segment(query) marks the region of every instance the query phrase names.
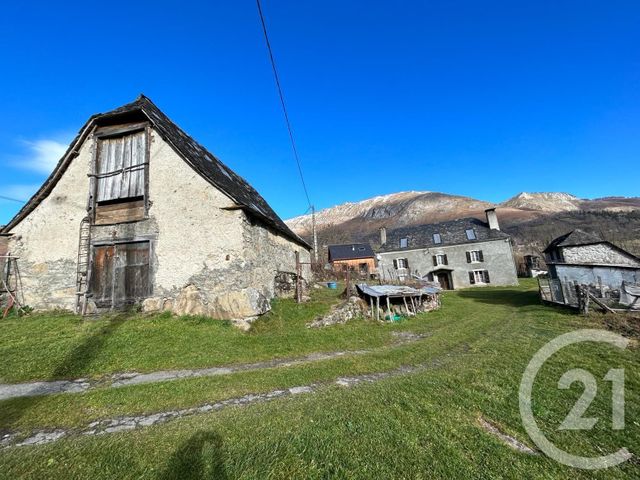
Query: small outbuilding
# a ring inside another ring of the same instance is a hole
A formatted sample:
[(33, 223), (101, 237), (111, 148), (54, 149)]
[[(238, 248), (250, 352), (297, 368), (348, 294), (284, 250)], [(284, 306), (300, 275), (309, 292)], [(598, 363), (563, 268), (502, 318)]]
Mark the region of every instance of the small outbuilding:
[(335, 270), (349, 270), (357, 272), (359, 275), (366, 276), (375, 272), (375, 255), (371, 246), (366, 243), (351, 243), (353, 244), (333, 245), (329, 245), (328, 250), (328, 261)]
[(576, 229), (553, 240), (544, 251), (549, 272), (549, 289), (548, 293), (554, 302), (569, 304), (575, 303), (575, 286), (580, 285), (587, 286), (601, 298), (619, 299), (621, 291), (625, 285), (632, 288), (640, 282), (640, 258), (614, 244), (582, 230)]
[(357, 284), (357, 290), (359, 295), (370, 307), (370, 312), (372, 317), (378, 320), (383, 319), (394, 320), (398, 314), (403, 315), (412, 316), (422, 312), (434, 310), (440, 308), (440, 294), (441, 290), (439, 287), (431, 286), (416, 288), (404, 285), (377, 285)]

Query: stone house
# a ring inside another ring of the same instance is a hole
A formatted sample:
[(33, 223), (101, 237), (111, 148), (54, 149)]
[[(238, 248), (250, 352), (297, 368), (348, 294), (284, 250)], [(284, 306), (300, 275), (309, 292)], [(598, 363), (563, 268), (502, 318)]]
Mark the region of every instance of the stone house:
[[(146, 311), (168, 310), (181, 314), (201, 314), (223, 319), (237, 319), (255, 316), (267, 311), (276, 292), (276, 276), (284, 272), (296, 275), (296, 254), (302, 262), (310, 262), (310, 246), (288, 228), (255, 189), (176, 125), (146, 97), (142, 95), (133, 102), (106, 113), (93, 115), (84, 125), (50, 176), (34, 196), (2, 230), (5, 247), (12, 255), (18, 256), (26, 304), (37, 309), (56, 308), (92, 312), (138, 304)], [(309, 276), (309, 267), (304, 267), (301, 276)]]
[(640, 258), (609, 242), (589, 233), (576, 229), (553, 240), (544, 251), (550, 279), (561, 281), (565, 296), (572, 296), (572, 285), (578, 284), (592, 286), (600, 290), (603, 296), (609, 291), (618, 291), (623, 283), (630, 284), (640, 284)]
[(367, 243), (352, 243), (354, 244), (332, 245), (328, 245), (328, 261), (335, 270), (340, 270), (349, 269), (360, 275), (365, 276), (375, 272), (376, 268), (375, 263), (375, 255), (371, 246)]
[(385, 281), (404, 280), (414, 277), (438, 282), (443, 289), (455, 289), (473, 286), (496, 285), (517, 285), (518, 283), (510, 236), (500, 230), (498, 220), (494, 209), (487, 209), (486, 213), (487, 223), (471, 217), (447, 222), (397, 228), (389, 232), (383, 227), (380, 232), (380, 247), (378, 251), (378, 268), (380, 277)]

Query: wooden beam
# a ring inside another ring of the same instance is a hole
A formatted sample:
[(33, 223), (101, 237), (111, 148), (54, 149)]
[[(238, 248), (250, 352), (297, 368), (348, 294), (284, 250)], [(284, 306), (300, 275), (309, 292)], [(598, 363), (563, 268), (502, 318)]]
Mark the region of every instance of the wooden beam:
[(611, 313), (616, 313), (614, 310), (602, 302), (597, 298), (594, 296), (589, 292), (587, 295), (592, 300), (605, 311)]

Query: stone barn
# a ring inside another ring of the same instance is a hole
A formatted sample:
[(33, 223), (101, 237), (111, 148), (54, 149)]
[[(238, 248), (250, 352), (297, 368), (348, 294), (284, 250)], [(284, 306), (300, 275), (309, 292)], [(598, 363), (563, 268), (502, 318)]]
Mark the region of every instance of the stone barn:
[(544, 251), (551, 279), (561, 281), (566, 296), (576, 284), (593, 286), (603, 293), (608, 290), (613, 291), (619, 291), (623, 283), (634, 285), (640, 283), (640, 258), (611, 243), (584, 231), (576, 229), (553, 240)]
[[(284, 273), (296, 275), (296, 254), (302, 262), (310, 262), (310, 246), (289, 229), (256, 190), (177, 126), (146, 97), (142, 95), (135, 101), (107, 113), (93, 115), (82, 128), (50, 176), (34, 196), (2, 230), (8, 252), (18, 257), (25, 303), (36, 309), (66, 309), (89, 313), (141, 304), (144, 311), (169, 310), (179, 314), (201, 314), (223, 319), (241, 319), (265, 313), (277, 292), (276, 278)], [(309, 276), (309, 267), (304, 267), (301, 276)]]

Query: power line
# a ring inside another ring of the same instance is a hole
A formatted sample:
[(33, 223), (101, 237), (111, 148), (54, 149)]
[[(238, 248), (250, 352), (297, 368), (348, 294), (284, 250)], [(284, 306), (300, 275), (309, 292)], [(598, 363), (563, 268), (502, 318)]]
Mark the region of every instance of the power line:
[(294, 155), (304, 191), (309, 206), (311, 209), (311, 203), (310, 199), (304, 178), (299, 157), (294, 138), (292, 129), (287, 111), (286, 105), (275, 62), (267, 31), (267, 29), (260, 2), (260, 0), (256, 0), (257, 6), (268, 51), (281, 103)]
[(0, 199), (16, 202), (24, 204), (26, 201), (9, 197), (1, 195), (0, 194)]

